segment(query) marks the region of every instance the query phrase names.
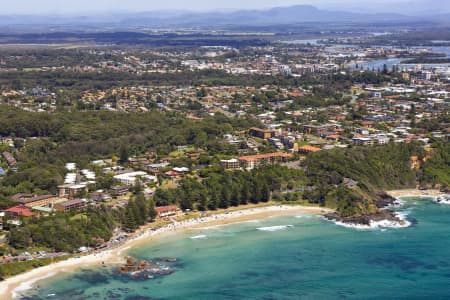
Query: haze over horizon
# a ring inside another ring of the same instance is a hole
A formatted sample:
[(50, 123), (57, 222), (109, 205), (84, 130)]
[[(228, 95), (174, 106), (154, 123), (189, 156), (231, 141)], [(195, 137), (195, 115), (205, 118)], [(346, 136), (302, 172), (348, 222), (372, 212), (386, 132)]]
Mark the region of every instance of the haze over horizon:
[(402, 14), (417, 14), (444, 13), (450, 11), (450, 3), (443, 3), (439, 0), (376, 0), (368, 1), (346, 0), (249, 0), (245, 1), (231, 0), (224, 2), (220, 1), (196, 0), (187, 2), (182, 0), (167, 0), (163, 2), (158, 1), (134, 0), (122, 1), (124, 0), (68, 0), (63, 2), (54, 0), (5, 0), (2, 4), (2, 9), (0, 15), (18, 15), (22, 14), (37, 15), (49, 14), (72, 15), (78, 15), (83, 14), (87, 15), (117, 13), (128, 13), (149, 11), (168, 10), (207, 11), (222, 10), (265, 9), (273, 7), (300, 5), (311, 5), (321, 9), (336, 10), (368, 13), (380, 13), (393, 12)]

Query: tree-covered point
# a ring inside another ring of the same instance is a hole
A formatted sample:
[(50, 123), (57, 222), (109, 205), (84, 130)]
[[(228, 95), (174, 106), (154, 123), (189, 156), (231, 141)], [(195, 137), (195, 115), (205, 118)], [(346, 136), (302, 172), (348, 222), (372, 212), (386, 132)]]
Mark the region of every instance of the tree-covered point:
[[(450, 170), (449, 142), (439, 142), (434, 144), (431, 153), (427, 154), (420, 144), (413, 143), (409, 144), (401, 143), (370, 147), (359, 147), (319, 152), (308, 156), (306, 163), (306, 174), (309, 185), (315, 188), (307, 191), (303, 194), (309, 201), (337, 209), (340, 214), (344, 216), (362, 215), (377, 212), (376, 202), (383, 199), (384, 191), (391, 189), (414, 188), (419, 184), (443, 188), (448, 187)], [(417, 156), (421, 164), (419, 169), (412, 168), (411, 161), (411, 156)]]
[(424, 163), (420, 171), (419, 175), (421, 186), (426, 187), (440, 185), (444, 187), (450, 187), (450, 142), (436, 141), (429, 157)]

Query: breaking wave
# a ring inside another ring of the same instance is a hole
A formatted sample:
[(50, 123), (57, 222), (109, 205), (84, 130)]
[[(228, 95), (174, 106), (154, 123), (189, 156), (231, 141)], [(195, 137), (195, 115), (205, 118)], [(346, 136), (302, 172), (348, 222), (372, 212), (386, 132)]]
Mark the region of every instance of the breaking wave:
[(277, 226), (263, 227), (257, 228), (257, 230), (264, 231), (274, 232), (276, 231), (288, 229), (289, 228), (294, 226), (292, 225), (281, 225)]

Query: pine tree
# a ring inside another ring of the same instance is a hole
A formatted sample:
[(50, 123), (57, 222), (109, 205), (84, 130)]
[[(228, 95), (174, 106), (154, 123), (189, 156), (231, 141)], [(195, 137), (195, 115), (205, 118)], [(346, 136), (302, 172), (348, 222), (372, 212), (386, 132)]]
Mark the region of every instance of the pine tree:
[(133, 208), (128, 204), (126, 207), (125, 213), (124, 228), (128, 231), (134, 231), (137, 227), (136, 221)]
[(199, 198), (197, 208), (200, 211), (205, 211), (207, 209), (208, 201), (207, 195), (205, 190), (201, 190), (199, 193)]
[(216, 191), (211, 191), (211, 195), (208, 202), (208, 209), (211, 210), (216, 210), (218, 206), (218, 199)]
[(253, 192), (251, 195), (251, 202), (255, 204), (260, 202), (262, 199), (262, 184), (260, 181), (255, 179), (253, 183)]
[(239, 186), (235, 183), (233, 183), (231, 190), (231, 198), (230, 205), (233, 206), (238, 206), (240, 203), (240, 198), (241, 194), (239, 188)]
[(231, 198), (231, 192), (229, 186), (225, 185), (224, 185), (222, 189), (221, 195), (219, 203), (219, 207), (222, 208), (227, 208), (230, 206)]
[(242, 186), (240, 200), (240, 204), (246, 205), (246, 203), (247, 205), (249, 200), (250, 202), (251, 195), (250, 186), (249, 188), (249, 183), (250, 182), (246, 181), (242, 183)]
[(262, 185), (261, 190), (261, 201), (266, 202), (268, 202), (270, 199), (270, 190), (269, 186), (265, 181)]
[(120, 155), (119, 162), (123, 164), (127, 163), (129, 158), (128, 149), (127, 151), (126, 147), (122, 146), (120, 150)]
[(155, 203), (153, 199), (151, 199), (148, 206), (148, 216), (150, 220), (155, 220), (157, 216), (157, 212), (155, 208)]
[(139, 213), (139, 225), (142, 225), (146, 223), (148, 219), (149, 212), (148, 210), (148, 206), (145, 199), (143, 192), (141, 192), (137, 194), (135, 198), (135, 203), (137, 210), (138, 215)]

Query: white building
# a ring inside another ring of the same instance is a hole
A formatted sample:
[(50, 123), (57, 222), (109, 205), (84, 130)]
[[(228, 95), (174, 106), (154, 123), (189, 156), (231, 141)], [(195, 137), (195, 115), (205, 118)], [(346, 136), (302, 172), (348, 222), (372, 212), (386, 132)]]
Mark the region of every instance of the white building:
[(136, 171), (138, 172), (134, 172), (126, 173), (114, 176), (114, 180), (115, 179), (121, 182), (122, 184), (127, 185), (132, 185), (136, 184), (138, 180), (142, 180), (144, 182), (157, 182), (157, 178), (158, 177), (149, 175), (145, 172), (141, 171)]

